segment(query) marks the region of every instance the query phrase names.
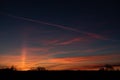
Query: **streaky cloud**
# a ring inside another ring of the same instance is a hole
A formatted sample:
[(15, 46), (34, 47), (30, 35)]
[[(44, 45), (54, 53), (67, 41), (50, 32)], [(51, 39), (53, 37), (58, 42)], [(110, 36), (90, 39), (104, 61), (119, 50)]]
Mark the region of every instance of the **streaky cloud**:
[(69, 40), (58, 43), (58, 45), (67, 45), (78, 42), (82, 41), (80, 42), (86, 41), (86, 39), (78, 37), (74, 38), (73, 38)]
[(28, 21), (37, 23), (51, 26), (57, 27), (62, 29), (71, 31), (84, 34), (93, 38), (103, 40), (117, 41), (120, 41), (120, 40), (117, 40), (109, 39), (101, 35), (94, 33), (83, 31), (73, 28), (61, 25), (50, 23), (42, 21), (29, 18), (17, 16), (9, 14), (2, 12), (0, 12), (3, 16), (4, 15), (14, 18)]

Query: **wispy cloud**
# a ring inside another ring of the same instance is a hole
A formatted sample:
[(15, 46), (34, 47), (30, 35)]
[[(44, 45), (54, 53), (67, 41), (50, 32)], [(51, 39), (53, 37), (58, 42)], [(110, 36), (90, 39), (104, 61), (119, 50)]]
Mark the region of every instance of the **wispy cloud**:
[(42, 39), (44, 40), (38, 39), (33, 39), (32, 42), (35, 42), (39, 44), (48, 45), (52, 45), (50, 46), (55, 45), (57, 46), (62, 45), (67, 45), (75, 43), (83, 42), (88, 43), (88, 42), (92, 42), (93, 41), (86, 37), (74, 37), (72, 38), (67, 39), (69, 38), (65, 38), (64, 40), (53, 38), (55, 39)]
[[(116, 47), (112, 46), (103, 46), (105, 47), (93, 48), (86, 49), (76, 50), (71, 50), (59, 51), (55, 51), (51, 53), (51, 56), (58, 57), (68, 57), (75, 56), (73, 57), (78, 56), (87, 56), (100, 55), (104, 55), (100, 53), (102, 52), (100, 51), (108, 50)], [(116, 54), (111, 52), (112, 53), (108, 53), (110, 52), (106, 53), (107, 54)], [(97, 54), (97, 52), (98, 52), (98, 53)], [(104, 53), (104, 54), (105, 54), (105, 53)]]
[(109, 40), (109, 39), (101, 35), (93, 33), (84, 32), (84, 33), (93, 38), (104, 40)]
[(71, 31), (84, 34), (96, 39), (107, 40), (116, 41), (120, 41), (120, 40), (115, 40), (107, 38), (102, 35), (100, 35), (98, 34), (85, 31), (83, 31), (73, 28), (61, 25), (50, 23), (37, 20), (23, 17), (11, 15), (12, 14), (8, 14), (1, 12), (0, 13), (0, 14), (4, 15), (18, 19), (29, 21), (37, 23), (51, 26), (61, 28), (62, 29)]
[[(106, 60), (106, 58), (109, 59), (107, 58), (118, 57), (114, 55), (105, 55), (103, 56), (92, 56), (78, 57), (68, 57), (58, 58), (54, 58), (50, 60), (50, 62), (57, 63), (80, 63), (84, 61), (93, 61), (97, 60), (95, 61), (100, 60)], [(120, 56), (120, 55), (119, 54), (119, 56)]]
[(59, 40), (55, 39), (51, 40), (45, 40), (41, 42), (46, 45), (50, 45), (55, 44), (59, 42)]
[(43, 52), (47, 52), (53, 47), (44, 48), (43, 46), (42, 48), (36, 47), (31, 47), (26, 49), (31, 52), (32, 51), (36, 51)]
[[(107, 60), (109, 65), (110, 62), (108, 60), (112, 59), (113, 60), (116, 58), (120, 57), (120, 55), (105, 55), (103, 56), (98, 56), (84, 57), (76, 57), (62, 58), (54, 58), (49, 60), (48, 62), (54, 63), (61, 64), (61, 65), (56, 66), (50, 69), (58, 68), (57, 69), (59, 68), (60, 70), (62, 65), (63, 66), (63, 65), (66, 66), (68, 66), (63, 68), (65, 69), (68, 68), (67, 69), (71, 68), (75, 69), (76, 67), (80, 69), (81, 66), (81, 68), (84, 67), (84, 69), (87, 68), (91, 69), (90, 68), (88, 65), (90, 65), (95, 68), (93, 64), (107, 64)], [(114, 64), (114, 60), (113, 62), (110, 63), (113, 64)], [(86, 64), (88, 67), (85, 67)]]
[(81, 50), (80, 52), (84, 52), (89, 53), (96, 52), (108, 49), (115, 48), (115, 46), (102, 46), (104, 47), (96, 48), (90, 48), (85, 50)]
[(12, 55), (14, 56), (8, 55), (4, 55), (0, 56), (0, 64), (3, 65), (10, 66), (15, 65), (16, 66), (20, 66), (21, 62), (21, 56), (17, 55)]
[(83, 38), (77, 37), (78, 38), (73, 38), (73, 39), (62, 42), (58, 43), (58, 45), (68, 45), (74, 43), (82, 41), (80, 42), (85, 41), (87, 41)]

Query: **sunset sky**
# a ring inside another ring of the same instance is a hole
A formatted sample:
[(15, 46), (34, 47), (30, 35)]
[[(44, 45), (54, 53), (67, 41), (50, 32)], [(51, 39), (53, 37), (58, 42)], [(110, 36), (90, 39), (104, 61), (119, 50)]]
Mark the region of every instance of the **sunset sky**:
[(110, 64), (120, 69), (120, 16), (119, 5), (118, 3), (111, 0), (112, 1), (106, 2), (99, 1), (94, 2), (90, 1), (86, 2), (87, 1), (71, 2), (54, 2), (48, 1), (50, 2), (44, 2), (32, 0), (23, 1), (21, 0), (1, 0), (0, 3), (0, 66), (9, 66), (13, 65), (23, 70), (28, 69), (32, 67), (41, 66), (46, 68), (50, 70), (62, 70), (66, 69), (73, 70), (81, 70), (94, 69), (98, 69), (99, 66), (106, 64)]

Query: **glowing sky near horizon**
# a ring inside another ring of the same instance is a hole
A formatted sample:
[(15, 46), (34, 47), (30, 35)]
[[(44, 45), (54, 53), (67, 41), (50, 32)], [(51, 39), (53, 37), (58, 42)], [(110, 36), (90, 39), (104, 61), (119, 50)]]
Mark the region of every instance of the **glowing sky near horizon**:
[(2, 8), (0, 11), (0, 22), (1, 20), (0, 27), (0, 65), (5, 66), (9, 66), (14, 65), (18, 68), (24, 70), (30, 69), (31, 67), (42, 66), (48, 68), (46, 69), (55, 70), (59, 70), (68, 69), (72, 70), (77, 69), (98, 69), (98, 66), (106, 64), (110, 64), (118, 68), (119, 68), (120, 64), (120, 58), (119, 60), (120, 54), (120, 31), (119, 33), (120, 28), (119, 19), (120, 19), (118, 10), (117, 3), (110, 2), (108, 5), (108, 3), (90, 2), (83, 2), (72, 4), (74, 3), (51, 3), (29, 2), (31, 3), (25, 2), (8, 1), (6, 2), (2, 2)]

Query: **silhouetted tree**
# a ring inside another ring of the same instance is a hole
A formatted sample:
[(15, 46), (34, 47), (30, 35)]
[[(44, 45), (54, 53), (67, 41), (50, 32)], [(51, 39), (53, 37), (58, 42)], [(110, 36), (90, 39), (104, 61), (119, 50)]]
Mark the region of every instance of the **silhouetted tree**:
[(47, 68), (43, 67), (37, 66), (39, 67), (31, 68), (30, 72), (31, 71), (45, 71), (46, 69)]
[(114, 69), (112, 65), (107, 64), (103, 66), (98, 70), (101, 71), (113, 71)]
[(104, 67), (102, 67), (98, 70), (100, 71), (104, 71)]
[(116, 69), (116, 71), (120, 71), (119, 69)]
[(3, 71), (16, 71), (17, 69), (13, 66), (10, 67), (6, 66), (2, 66), (1, 68), (0, 66), (0, 70)]
[(11, 65), (10, 70), (14, 71), (18, 70), (14, 67), (16, 66), (12, 66)]
[(105, 70), (109, 71), (114, 70), (113, 66), (108, 64), (107, 64), (103, 67), (105, 67)]
[(40, 71), (44, 71), (47, 70), (43, 67), (37, 67), (37, 70)]

